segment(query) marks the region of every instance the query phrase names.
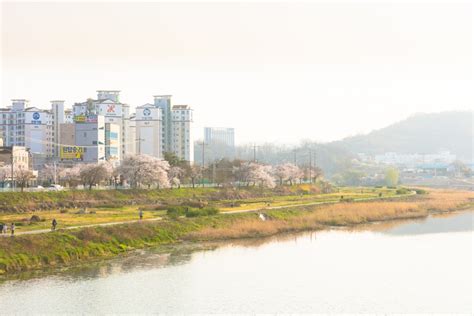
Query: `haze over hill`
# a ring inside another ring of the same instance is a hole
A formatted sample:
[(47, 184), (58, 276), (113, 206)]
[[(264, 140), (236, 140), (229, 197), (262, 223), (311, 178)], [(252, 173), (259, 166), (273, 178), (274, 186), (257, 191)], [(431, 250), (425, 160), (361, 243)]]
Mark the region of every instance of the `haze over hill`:
[(417, 114), (399, 122), (365, 135), (360, 135), (346, 138), (340, 141), (333, 142), (332, 144), (354, 153), (381, 154), (387, 152), (410, 153), (433, 153), (443, 150), (448, 150), (452, 153), (457, 155), (459, 159), (466, 160), (472, 160), (473, 138), (473, 118), (474, 112), (468, 111), (454, 111), (450, 112), (430, 113)]

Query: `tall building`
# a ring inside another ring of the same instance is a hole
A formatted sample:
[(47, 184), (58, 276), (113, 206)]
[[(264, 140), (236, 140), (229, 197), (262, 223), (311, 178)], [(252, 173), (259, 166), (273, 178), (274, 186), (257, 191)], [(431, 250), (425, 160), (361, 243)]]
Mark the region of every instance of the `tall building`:
[(20, 146), (28, 148), (31, 154), (32, 164), (35, 169), (39, 168), (53, 156), (53, 116), (51, 111), (41, 109), (29, 106), (29, 101), (24, 99), (14, 99), (11, 106), (6, 108), (0, 109), (0, 136), (4, 141), (4, 146)]
[(135, 116), (136, 140), (136, 154), (145, 154), (160, 158), (161, 158), (163, 153), (162, 138), (162, 128), (163, 128), (161, 116), (161, 109), (151, 104), (146, 104), (141, 106), (137, 107)]
[(121, 144), (121, 133), (120, 135), (121, 130), (119, 125), (110, 123), (105, 123), (105, 159), (110, 162), (117, 165), (121, 160), (122, 155)]
[(172, 95), (154, 95), (154, 105), (160, 109), (161, 113), (162, 125), (163, 123), (161, 134), (162, 139), (161, 142), (162, 147), (161, 150), (163, 152), (172, 152), (172, 142), (171, 138), (172, 132), (172, 128), (171, 99)]
[[(89, 99), (85, 102), (73, 104), (74, 123), (80, 123), (85, 121), (89, 117), (103, 116), (105, 125), (105, 123), (115, 124), (119, 126), (120, 150), (120, 157), (123, 157), (126, 153), (126, 145), (130, 142), (128, 130), (129, 130), (130, 120), (129, 106), (127, 104), (121, 103), (119, 97), (120, 91), (116, 90), (97, 90), (97, 100)], [(76, 135), (76, 139), (81, 136)]]
[(171, 152), (175, 153), (178, 157), (187, 161), (192, 162), (194, 158), (194, 143), (192, 138), (191, 125), (193, 121), (193, 110), (187, 105), (174, 105), (172, 108), (172, 133), (170, 138), (172, 145)]
[(55, 101), (51, 101), (51, 110), (52, 130), (51, 134), (52, 142), (52, 156), (55, 158), (59, 158), (60, 146), (61, 128), (61, 124), (65, 124), (65, 117), (64, 100), (57, 100)]
[(234, 128), (204, 127), (204, 143), (208, 146), (209, 152), (208, 158), (211, 161), (224, 158), (235, 158), (235, 133)]
[(81, 156), (79, 160), (88, 163), (95, 163), (106, 160), (106, 149), (105, 151), (106, 144), (105, 117), (102, 115), (88, 114), (79, 118), (76, 117), (75, 126), (75, 146), (81, 148)]
[(137, 108), (134, 120), (136, 132), (136, 152), (162, 158), (165, 152), (171, 152), (175, 154), (180, 158), (187, 161), (192, 162), (194, 157), (194, 147), (191, 130), (193, 119), (193, 110), (187, 105), (172, 105), (171, 100), (171, 95), (156, 95), (154, 98), (154, 104), (146, 104)]
[(229, 128), (209, 127), (204, 127), (204, 140), (206, 144), (213, 144), (217, 143), (234, 148), (235, 146), (235, 133), (234, 128)]

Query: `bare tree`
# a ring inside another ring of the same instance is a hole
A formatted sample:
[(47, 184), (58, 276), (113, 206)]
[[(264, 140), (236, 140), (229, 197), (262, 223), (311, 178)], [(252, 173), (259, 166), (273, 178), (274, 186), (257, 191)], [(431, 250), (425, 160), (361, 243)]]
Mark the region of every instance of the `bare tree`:
[(34, 175), (32, 171), (28, 169), (19, 167), (20, 168), (15, 168), (14, 172), (14, 176), (19, 187), (20, 187), (22, 193), (24, 189), (28, 184), (30, 180), (34, 179)]
[(202, 169), (200, 166), (196, 165), (192, 165), (187, 171), (188, 171), (188, 176), (191, 181), (192, 187), (195, 188), (196, 180), (202, 176)]

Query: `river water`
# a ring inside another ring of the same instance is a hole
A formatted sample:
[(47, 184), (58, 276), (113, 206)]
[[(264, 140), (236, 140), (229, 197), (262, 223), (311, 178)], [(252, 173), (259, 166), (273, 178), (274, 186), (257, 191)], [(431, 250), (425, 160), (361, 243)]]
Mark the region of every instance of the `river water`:
[(92, 314), (121, 313), (288, 313), (473, 313), (473, 212), (463, 212), (447, 216), (434, 216), (425, 220), (373, 225), (352, 231), (336, 230), (233, 243), (175, 247), (168, 249), (141, 251), (128, 256), (66, 271), (55, 271), (23, 279), (10, 280), (0, 283), (0, 314), (15, 314), (88, 313)]

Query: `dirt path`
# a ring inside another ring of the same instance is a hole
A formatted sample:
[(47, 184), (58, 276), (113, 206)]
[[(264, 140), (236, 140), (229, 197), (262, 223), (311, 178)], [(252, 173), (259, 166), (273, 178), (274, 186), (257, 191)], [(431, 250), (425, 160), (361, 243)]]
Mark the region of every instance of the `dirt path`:
[[(112, 222), (106, 223), (92, 224), (76, 226), (71, 226), (59, 229), (58, 230), (58, 231), (63, 230), (71, 230), (81, 228), (93, 227), (110, 226), (124, 224), (136, 223), (141, 222), (147, 222), (158, 221), (162, 219), (160, 216), (156, 218), (140, 220), (123, 221), (117, 222)], [(22, 235), (30, 235), (46, 233), (51, 232), (51, 229), (39, 229), (41, 230), (23, 231), (24, 232), (17, 231), (15, 232), (15, 236)], [(4, 234), (0, 235), (2, 237), (10, 237), (10, 232), (6, 233), (8, 234)]]

